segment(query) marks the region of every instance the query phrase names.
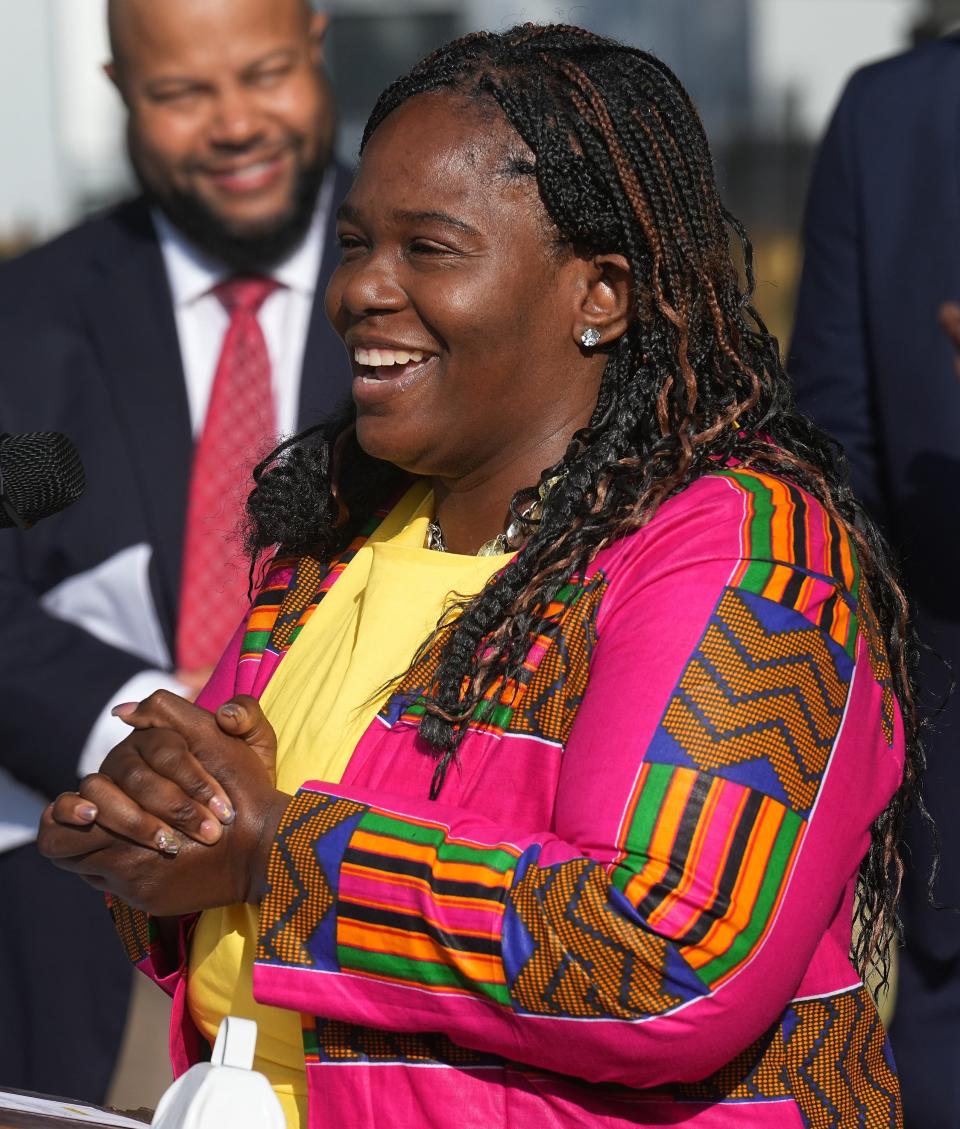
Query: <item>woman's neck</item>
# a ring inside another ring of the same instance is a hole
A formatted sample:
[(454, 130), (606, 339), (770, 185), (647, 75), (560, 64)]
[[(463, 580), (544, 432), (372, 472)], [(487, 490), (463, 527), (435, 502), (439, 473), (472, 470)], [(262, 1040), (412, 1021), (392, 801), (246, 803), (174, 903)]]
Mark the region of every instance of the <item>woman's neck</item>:
[(511, 520), (510, 503), (519, 490), (537, 485), (544, 468), (554, 465), (562, 457), (569, 440), (569, 431), (562, 434), (513, 459), (505, 458), (500, 465), (455, 479), (440, 477), (433, 478), (435, 502), (435, 517), (442, 530), (444, 545), (449, 552), (474, 555), (482, 545), (503, 533)]

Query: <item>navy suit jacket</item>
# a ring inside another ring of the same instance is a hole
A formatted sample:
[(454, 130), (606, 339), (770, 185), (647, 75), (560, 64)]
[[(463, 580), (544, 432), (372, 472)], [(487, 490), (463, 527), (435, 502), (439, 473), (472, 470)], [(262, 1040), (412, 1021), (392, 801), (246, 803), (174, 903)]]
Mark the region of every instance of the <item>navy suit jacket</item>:
[[(813, 179), (806, 218), (806, 254), (789, 366), (800, 407), (845, 444), (855, 489), (882, 524), (902, 559), (907, 591), (915, 603), (921, 639), (960, 670), (960, 385), (954, 372), (953, 349), (937, 323), (937, 308), (946, 299), (960, 299), (960, 38), (946, 38), (863, 69), (849, 83), (822, 146)], [(942, 875), (934, 891), (938, 899), (960, 907), (960, 695), (954, 694), (928, 737), (929, 767), (925, 791), (941, 835)], [(913, 859), (906, 891), (907, 940), (944, 959), (960, 952), (960, 915), (949, 910), (938, 913), (927, 905), (925, 881), (931, 855), (929, 838), (912, 821), (909, 834)], [(930, 710), (945, 694), (950, 680), (939, 658), (925, 653), (921, 665), (922, 702)]]
[[(11, 433), (59, 429), (69, 436), (79, 449), (88, 478), (85, 494), (75, 505), (24, 533), (12, 530), (0, 533), (0, 765), (22, 782), (50, 796), (75, 785), (78, 756), (97, 716), (124, 682), (149, 663), (43, 611), (38, 598), (68, 578), (95, 568), (123, 549), (144, 542), (152, 546), (150, 588), (162, 632), (173, 654), (186, 507), (193, 443), (173, 307), (162, 256), (146, 203), (140, 198), (80, 226), (48, 244), (0, 267), (0, 429)], [(304, 358), (298, 418), (300, 428), (322, 419), (349, 394), (350, 372), (346, 352), (324, 316), (323, 297), (328, 277), (339, 258), (331, 215)], [(334, 208), (349, 186), (349, 173), (337, 169)]]

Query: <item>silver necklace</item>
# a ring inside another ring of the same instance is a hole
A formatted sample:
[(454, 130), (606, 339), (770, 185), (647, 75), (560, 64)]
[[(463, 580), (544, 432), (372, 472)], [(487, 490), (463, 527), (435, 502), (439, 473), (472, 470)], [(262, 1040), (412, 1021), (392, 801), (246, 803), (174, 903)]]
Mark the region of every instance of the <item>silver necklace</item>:
[[(518, 523), (514, 521), (510, 523), (506, 532), (502, 532), (492, 539), (480, 546), (475, 555), (479, 557), (501, 555), (519, 548), (522, 539)], [(428, 523), (425, 548), (438, 552), (449, 552), (440, 523), (435, 519)], [(516, 540), (515, 544), (511, 543), (512, 537)]]
[(426, 535), (426, 543), (425, 547), (429, 550), (440, 552), (447, 552), (447, 546), (444, 539), (442, 528), (437, 520), (432, 520), (428, 523)]
[[(521, 514), (519, 519), (512, 519), (505, 530), (480, 546), (475, 555), (479, 557), (501, 555), (515, 551), (522, 547), (528, 533), (528, 525), (540, 518), (545, 500), (550, 492), (562, 476), (557, 476), (546, 481), (539, 487), (538, 496)], [(449, 552), (439, 520), (433, 518), (427, 526), (425, 547), (429, 550), (440, 552)]]

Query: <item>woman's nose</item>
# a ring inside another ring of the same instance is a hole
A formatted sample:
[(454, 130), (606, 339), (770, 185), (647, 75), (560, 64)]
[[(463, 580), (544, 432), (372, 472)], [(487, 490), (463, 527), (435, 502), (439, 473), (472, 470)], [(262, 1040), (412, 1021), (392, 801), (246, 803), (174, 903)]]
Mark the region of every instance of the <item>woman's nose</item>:
[(366, 316), (378, 312), (391, 312), (404, 308), (409, 300), (387, 255), (370, 254), (361, 261), (342, 265), (336, 273), (343, 273), (340, 301), (345, 310), (353, 317)]

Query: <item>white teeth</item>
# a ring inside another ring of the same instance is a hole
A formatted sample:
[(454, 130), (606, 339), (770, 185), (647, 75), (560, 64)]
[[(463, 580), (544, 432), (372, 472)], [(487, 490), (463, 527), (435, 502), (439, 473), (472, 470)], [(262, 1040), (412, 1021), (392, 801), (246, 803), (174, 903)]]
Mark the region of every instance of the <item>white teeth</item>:
[(234, 179), (251, 179), (261, 174), (270, 166), (271, 162), (267, 161), (263, 161), (243, 168), (234, 170), (227, 175)]
[(359, 347), (354, 349), (354, 358), (356, 363), (368, 367), (386, 367), (396, 365), (405, 365), (411, 362), (418, 363), (422, 361), (425, 354), (420, 351), (395, 350), (384, 348), (372, 348), (368, 349)]

